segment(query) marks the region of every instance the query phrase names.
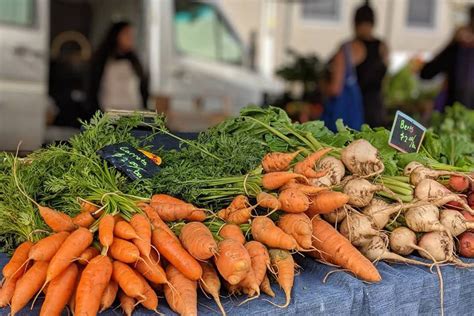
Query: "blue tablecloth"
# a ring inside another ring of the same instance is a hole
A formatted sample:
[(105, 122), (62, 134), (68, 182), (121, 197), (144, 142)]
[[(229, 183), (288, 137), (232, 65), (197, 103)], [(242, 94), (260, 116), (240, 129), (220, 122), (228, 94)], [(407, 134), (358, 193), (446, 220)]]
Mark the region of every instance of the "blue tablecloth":
[[(403, 265), (390, 265), (378, 262), (377, 266), (384, 280), (377, 284), (367, 284), (358, 280), (345, 272), (337, 272), (330, 275), (325, 283), (321, 282), (328, 272), (335, 269), (305, 258), (296, 258), (301, 269), (295, 280), (290, 307), (284, 309), (280, 309), (265, 301), (270, 299), (273, 303), (284, 304), (284, 296), (277, 284), (271, 284), (278, 297), (272, 299), (265, 295), (241, 306), (236, 306), (245, 298), (223, 298), (223, 303), (229, 315), (326, 315), (440, 315), (439, 285), (437, 273), (430, 273), (427, 268)], [(469, 315), (473, 313), (474, 305), (474, 271), (448, 266), (444, 266), (442, 270), (444, 282), (444, 305), (445, 315)], [(198, 310), (200, 315), (217, 315), (217, 307), (212, 301), (200, 294)], [(39, 299), (36, 307), (32, 311), (25, 309), (17, 315), (37, 315), (42, 299)], [(168, 307), (164, 299), (160, 299), (159, 312), (169, 315), (173, 314)], [(153, 315), (153, 312), (138, 308), (133, 315)], [(102, 315), (120, 315), (120, 309), (106, 311)], [(4, 254), (0, 254), (0, 263), (2, 267), (6, 262), (7, 258)], [(9, 309), (0, 309), (0, 316), (9, 314)]]

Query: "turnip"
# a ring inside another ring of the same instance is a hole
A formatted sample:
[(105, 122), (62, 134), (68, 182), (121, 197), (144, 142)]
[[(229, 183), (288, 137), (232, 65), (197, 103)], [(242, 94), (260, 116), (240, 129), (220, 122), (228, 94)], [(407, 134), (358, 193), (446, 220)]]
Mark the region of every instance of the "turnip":
[(327, 174), (324, 176), (319, 178), (315, 178), (310, 180), (313, 185), (320, 186), (331, 186), (336, 185), (340, 183), (345, 174), (345, 168), (343, 163), (338, 159), (334, 157), (328, 156), (319, 161), (317, 166), (319, 170), (327, 170)]
[(372, 223), (368, 217), (362, 214), (356, 212), (352, 212), (347, 214), (346, 218), (342, 222), (339, 229), (342, 235), (344, 235), (353, 245), (357, 246), (361, 246), (369, 242), (370, 242), (371, 238), (380, 234), (380, 232), (373, 227)]
[(438, 263), (443, 262), (451, 262), (455, 259), (454, 254), (454, 244), (452, 239), (447, 233), (438, 231), (431, 231), (433, 232), (426, 233), (421, 237), (417, 245), (425, 250), (418, 253), (422, 256), (427, 259), (434, 260)]
[(405, 166), (403, 174), (404, 173), (405, 176), (410, 176), (411, 172), (416, 168), (424, 165), (416, 161), (413, 161), (409, 163)]
[(434, 170), (423, 166), (419, 166), (415, 168), (414, 168), (409, 175), (410, 177), (410, 183), (414, 185), (418, 185), (422, 180), (429, 179), (435, 180), (442, 176), (459, 176), (463, 175), (457, 172), (443, 171)]
[(415, 188), (415, 197), (419, 200), (424, 201), (428, 201), (438, 206), (441, 206), (449, 202), (454, 201), (458, 202), (462, 207), (465, 210), (474, 215), (474, 210), (472, 210), (466, 202), (460, 197), (441, 184), (434, 180), (430, 179), (423, 179)]
[(351, 206), (362, 207), (368, 206), (373, 198), (375, 192), (380, 191), (384, 191), (394, 196), (395, 198), (395, 194), (382, 185), (375, 185), (364, 179), (353, 179), (348, 181), (347, 181), (343, 188), (343, 192), (349, 196), (349, 202), (348, 202)]
[(434, 205), (428, 204), (410, 208), (405, 213), (405, 220), (409, 228), (415, 232), (430, 232), (437, 231), (446, 232), (449, 230), (443, 226), (439, 220), (439, 209)]
[(387, 246), (381, 236), (375, 236), (370, 241), (360, 248), (361, 253), (369, 259), (369, 260), (374, 261), (385, 260), (393, 262), (410, 264), (426, 266), (430, 267), (430, 264), (415, 260), (403, 257), (393, 252), (390, 252), (387, 248)]
[(466, 221), (463, 215), (458, 211), (450, 209), (444, 209), (440, 211), (440, 223), (450, 231), (451, 235), (455, 237), (463, 233), (469, 229), (474, 229), (474, 223)]
[(341, 207), (330, 213), (324, 214), (322, 214), (322, 217), (328, 222), (334, 225), (335, 225), (341, 222), (346, 218), (347, 214), (348, 211), (343, 207)]
[(384, 167), (383, 162), (379, 159), (378, 154), (378, 150), (367, 141), (363, 139), (358, 140), (354, 141), (341, 151), (341, 159), (346, 167), (353, 175), (357, 175), (363, 177), (369, 177), (374, 176), (380, 174), (384, 171)]

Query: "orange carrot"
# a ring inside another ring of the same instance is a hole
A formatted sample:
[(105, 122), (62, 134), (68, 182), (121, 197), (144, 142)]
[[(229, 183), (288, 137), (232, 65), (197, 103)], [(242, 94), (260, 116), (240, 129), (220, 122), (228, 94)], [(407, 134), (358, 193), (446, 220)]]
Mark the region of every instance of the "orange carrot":
[(181, 220), (186, 219), (190, 216), (196, 211), (202, 211), (202, 210), (189, 203), (185, 204), (174, 204), (168, 203), (166, 204), (158, 204), (152, 205), (155, 210), (163, 221), (167, 222)]
[(242, 209), (236, 209), (226, 208), (221, 210), (217, 212), (217, 216), (228, 223), (236, 224), (238, 225), (246, 223), (250, 220), (251, 216), (251, 212), (254, 208), (252, 205), (251, 207), (247, 207)]
[(119, 295), (120, 305), (126, 316), (132, 316), (133, 312), (134, 309), (136, 304), (136, 300), (132, 297), (126, 295), (123, 291), (119, 291)]
[(306, 211), (309, 207), (310, 202), (307, 196), (302, 192), (297, 189), (290, 188), (285, 190), (281, 192), (278, 198), (281, 205), (281, 210), (291, 213), (301, 213)]
[(269, 247), (276, 248), (291, 250), (295, 249), (299, 246), (296, 241), (292, 236), (287, 234), (282, 230), (278, 227), (275, 224), (272, 220), (267, 217), (262, 216), (258, 216), (253, 219), (251, 229), (253, 239), (262, 243)]
[(117, 214), (113, 215), (114, 220), (114, 224), (117, 224), (119, 222), (125, 221), (121, 214)]
[(302, 175), (308, 178), (319, 178), (323, 176), (327, 173), (327, 170), (315, 171), (314, 168), (317, 162), (326, 154), (331, 151), (331, 148), (324, 148), (313, 153), (308, 156), (303, 160), (297, 163), (294, 168), (294, 172)]
[(76, 278), (75, 284), (73, 288), (73, 294), (72, 294), (68, 303), (68, 306), (71, 311), (74, 311), (75, 309), (75, 299), (78, 285), (80, 281), (80, 279), (82, 275), (83, 270), (82, 266), (79, 266), (78, 269), (78, 274)]
[(246, 243), (245, 242), (245, 237), (242, 232), (239, 226), (234, 224), (224, 224), (219, 231), (219, 236), (225, 239), (233, 239), (242, 244)]
[(251, 259), (251, 265), (253, 269), (255, 276), (256, 281), (258, 285), (262, 284), (263, 280), (266, 275), (267, 267), (271, 266), (270, 265), (270, 259), (268, 251), (266, 247), (261, 243), (257, 241), (250, 241), (245, 244), (245, 247), (247, 250)]
[(57, 252), (63, 243), (70, 234), (69, 232), (60, 232), (51, 235), (42, 239), (35, 244), (30, 250), (28, 256), (29, 260), (42, 261), (50, 261)]
[(138, 204), (138, 207), (144, 211), (147, 216), (150, 220), (154, 228), (160, 228), (165, 231), (169, 233), (168, 234), (174, 238), (178, 241), (180, 241), (178, 239), (171, 230), (166, 223), (162, 220), (158, 214), (149, 204), (143, 202)]
[(301, 180), (305, 183), (308, 183), (308, 179), (304, 176), (300, 174), (289, 172), (283, 171), (281, 172), (273, 172), (265, 174), (262, 177), (262, 184), (265, 189), (270, 190), (275, 190), (283, 186), (289, 181), (293, 179), (296, 179)]
[(81, 255), (82, 252), (91, 244), (93, 240), (93, 236), (91, 232), (84, 228), (78, 228), (67, 237), (51, 260), (48, 268), (46, 282), (47, 284), (51, 281), (64, 271), (74, 259)]
[(166, 231), (160, 228), (154, 228), (152, 235), (152, 244), (158, 249), (159, 253), (163, 256), (182, 273), (191, 280), (199, 280), (202, 275), (202, 270), (198, 262), (186, 251), (178, 240)]
[(118, 283), (113, 280), (110, 280), (102, 295), (100, 305), (100, 309), (99, 313), (100, 313), (111, 307), (117, 295), (118, 289)]
[(316, 216), (312, 220), (312, 225), (314, 238), (312, 244), (318, 251), (311, 252), (310, 255), (349, 270), (359, 278), (369, 282), (377, 282), (381, 280), (381, 276), (371, 261), (365, 257), (342, 235), (328, 223)]
[(246, 208), (246, 207), (250, 206), (250, 204), (248, 198), (244, 195), (237, 195), (232, 201), (228, 207), (228, 208), (237, 210), (238, 209)]
[(184, 225), (181, 230), (179, 237), (181, 241), (183, 246), (192, 256), (198, 260), (206, 260), (210, 258), (217, 253), (217, 244), (214, 239), (212, 234), (208, 228), (203, 224), (199, 222), (191, 222)]
[(145, 298), (144, 293), (144, 287), (141, 281), (138, 277), (133, 269), (124, 263), (117, 261), (113, 261), (113, 279), (118, 283), (120, 287), (124, 292), (126, 294), (131, 297), (135, 298), (139, 298), (141, 300)]
[(78, 263), (82, 265), (87, 265), (91, 259), (92, 259), (100, 254), (99, 250), (96, 249), (98, 248), (92, 247), (88, 247), (87, 249), (82, 252), (78, 259)]
[(140, 259), (140, 253), (137, 247), (132, 243), (123, 239), (118, 238), (114, 238), (112, 245), (110, 247), (110, 256), (115, 259), (125, 263), (134, 263)]
[(48, 290), (39, 315), (50, 316), (56, 315), (60, 316), (64, 308), (70, 299), (73, 293), (74, 287), (76, 283), (78, 272), (78, 268), (76, 264), (72, 263), (57, 277), (51, 281), (51, 282), (48, 286)]
[(148, 283), (142, 275), (135, 271), (134, 271), (139, 280), (142, 282), (144, 290), (144, 299), (140, 301), (141, 305), (150, 310), (157, 312), (158, 302), (158, 297), (155, 292)]
[(267, 275), (265, 274), (264, 278), (260, 286), (260, 291), (264, 293), (271, 297), (275, 297), (275, 293), (273, 291), (271, 287), (270, 281)]
[(250, 256), (244, 246), (240, 243), (232, 239), (225, 239), (218, 244), (219, 248), (218, 253), (214, 260), (221, 275), (224, 279), (232, 285), (240, 283), (245, 277), (251, 266)]
[(284, 292), (286, 297), (286, 303), (280, 307), (285, 308), (290, 304), (291, 296), (291, 292), (294, 282), (295, 268), (295, 264), (292, 255), (288, 251), (280, 249), (270, 249), (269, 252), (271, 260), (271, 264), (273, 268), (277, 273), (277, 281)]
[(68, 231), (70, 232), (77, 228), (77, 227), (73, 222), (72, 218), (66, 214), (52, 209), (47, 207), (41, 206), (38, 205), (39, 211), (41, 216), (46, 224), (55, 232)]
[(196, 281), (191, 280), (181, 273), (177, 268), (172, 265), (168, 265), (166, 269), (166, 275), (171, 285), (164, 285), (164, 292), (166, 300), (172, 310), (181, 315), (197, 315), (197, 285)]
[(92, 213), (85, 212), (81, 212), (72, 219), (73, 223), (77, 226), (88, 228), (94, 223), (95, 219), (91, 214)]
[(203, 222), (206, 218), (207, 217), (205, 211), (201, 209), (196, 209), (189, 215), (185, 218), (185, 220)]
[(137, 261), (136, 266), (137, 271), (141, 273), (145, 278), (152, 282), (156, 284), (164, 284), (168, 282), (166, 278), (165, 272), (158, 261), (157, 258), (156, 252), (152, 252), (150, 256), (146, 257), (142, 255), (142, 260)]
[(113, 233), (114, 231), (115, 221), (113, 216), (109, 214), (107, 214), (100, 219), (99, 226), (98, 225), (99, 239), (101, 245), (105, 247), (105, 251), (107, 252), (114, 239)]
[(48, 268), (48, 262), (40, 261), (36, 261), (33, 265), (16, 283), (14, 293), (11, 302), (11, 315), (14, 315), (23, 308), (38, 291), (40, 291), (42, 285), (45, 281)]
[(254, 296), (259, 296), (260, 294), (260, 288), (256, 278), (256, 275), (251, 265), (247, 273), (240, 283), (239, 281), (239, 286), (242, 287), (244, 293), (248, 295), (249, 297)]
[(96, 212), (99, 208), (99, 207), (91, 202), (86, 200), (80, 199), (80, 211), (83, 212), (92, 213)]
[(274, 152), (266, 154), (262, 160), (262, 167), (266, 173), (278, 171), (287, 171), (290, 167), (292, 160), (302, 151), (300, 150), (292, 153), (288, 153)]
[(273, 210), (277, 210), (281, 208), (281, 206), (280, 202), (277, 197), (271, 194), (262, 191), (256, 196), (257, 204), (261, 207)]
[(29, 252), (33, 245), (33, 243), (29, 241), (25, 241), (17, 247), (13, 254), (12, 258), (10, 260), (3, 268), (2, 273), (5, 278), (9, 278), (13, 276), (28, 259)]
[(74, 314), (79, 316), (82, 315), (96, 315), (99, 310), (102, 296), (110, 281), (114, 269), (110, 258), (106, 256), (100, 255), (91, 260), (83, 271), (78, 285), (76, 290), (75, 299), (75, 305)]
[(125, 221), (121, 221), (117, 223), (116, 223), (114, 227), (114, 235), (119, 238), (127, 240), (138, 239), (139, 239), (139, 237), (131, 225)]
[[(16, 284), (18, 280), (18, 278), (6, 278), (0, 290), (0, 307), (4, 307), (8, 305), (9, 305), (14, 293)], [(20, 270), (23, 271), (23, 269)]]
[(303, 193), (308, 196), (312, 196), (317, 194), (323, 191), (326, 191), (330, 189), (327, 187), (320, 187), (312, 185), (308, 185), (295, 182), (291, 181), (281, 188), (279, 189), (282, 191), (288, 189), (293, 189), (297, 190), (302, 193)]
[(304, 213), (297, 214), (285, 214), (280, 217), (276, 225), (281, 228), (284, 232), (294, 237), (297, 242), (301, 248), (306, 249), (311, 248), (312, 244), (312, 226), (310, 218)]
[(340, 192), (328, 191), (323, 191), (315, 196), (310, 198), (310, 205), (306, 213), (310, 218), (311, 218), (318, 214), (325, 214), (330, 213), (339, 208), (345, 205), (349, 200), (349, 196), (345, 194)]
[(150, 203), (151, 206), (154, 207), (154, 205), (161, 204), (188, 204), (184, 201), (169, 195), (165, 194), (156, 194), (152, 196)]
[(223, 315), (227, 315), (221, 303), (220, 298), (220, 293), (221, 283), (217, 272), (211, 264), (207, 262), (202, 262), (201, 265), (203, 272), (202, 278), (199, 282), (202, 290), (206, 293), (212, 296), (218, 307)]
[(130, 220), (130, 224), (137, 234), (138, 238), (133, 239), (133, 243), (136, 245), (140, 252), (143, 257), (149, 257), (151, 250), (151, 237), (152, 233), (151, 230), (151, 226), (149, 222), (145, 216), (141, 214), (134, 214)]

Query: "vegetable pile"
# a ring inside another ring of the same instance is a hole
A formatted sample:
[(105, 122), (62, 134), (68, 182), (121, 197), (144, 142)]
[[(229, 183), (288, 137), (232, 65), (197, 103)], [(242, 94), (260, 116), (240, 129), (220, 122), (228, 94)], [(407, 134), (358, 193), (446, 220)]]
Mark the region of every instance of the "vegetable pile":
[[(158, 297), (164, 297), (170, 308), (179, 314), (197, 315), (197, 288), (214, 299), (224, 315), (225, 310), (220, 301), (221, 293), (248, 296), (246, 301), (259, 298), (263, 294), (273, 297), (272, 279), (280, 286), (286, 297), (285, 302), (270, 302), (279, 307), (289, 306), (297, 265), (292, 257), (297, 254), (315, 259), (319, 262), (337, 266), (368, 282), (380, 282), (381, 277), (374, 263), (381, 260), (419, 265), (429, 267), (447, 263), (469, 268), (457, 255), (473, 257), (474, 201), (471, 152), (460, 152), (454, 160), (444, 150), (444, 138), (428, 131), (419, 154), (403, 154), (388, 146), (389, 130), (365, 127), (359, 132), (348, 129), (338, 121), (339, 133), (331, 133), (320, 121), (294, 124), (280, 109), (249, 106), (240, 115), (201, 133), (195, 141), (181, 139), (166, 129), (164, 118), (157, 116), (152, 123), (139, 116), (112, 118), (105, 114), (97, 114), (92, 121), (83, 125), (83, 131), (67, 143), (53, 145), (22, 158), (4, 153), (0, 158), (0, 234), (3, 251), (14, 251), (11, 260), (3, 269), (4, 282), (0, 292), (0, 307), (10, 305), (12, 315), (23, 309), (30, 300), (46, 295), (40, 312), (45, 315), (59, 315), (66, 306), (77, 315), (92, 315), (117, 305), (129, 316), (137, 304), (158, 312)], [(130, 180), (98, 156), (97, 150), (122, 141), (162, 156), (163, 164), (158, 175), (151, 179)], [(176, 138), (181, 142), (180, 151), (149, 147), (157, 133)], [(134, 137), (134, 131), (139, 125), (151, 129), (146, 138)], [(421, 257), (409, 256), (416, 251)]]

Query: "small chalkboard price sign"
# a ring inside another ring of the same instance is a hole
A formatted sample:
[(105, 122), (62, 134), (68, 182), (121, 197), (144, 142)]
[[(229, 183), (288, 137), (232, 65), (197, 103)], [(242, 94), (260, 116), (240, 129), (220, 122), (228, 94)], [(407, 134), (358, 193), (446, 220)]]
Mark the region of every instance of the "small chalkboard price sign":
[(418, 152), (423, 140), (426, 130), (427, 129), (415, 120), (401, 111), (397, 111), (395, 117), (391, 131), (389, 141), (389, 145), (395, 148), (404, 153), (409, 153)]
[(146, 155), (127, 143), (119, 143), (106, 146), (101, 149), (97, 152), (98, 154), (117, 169), (126, 174), (130, 179), (134, 180), (147, 178), (151, 178), (160, 171), (160, 167), (151, 159), (146, 156)]

